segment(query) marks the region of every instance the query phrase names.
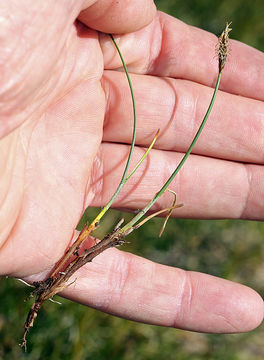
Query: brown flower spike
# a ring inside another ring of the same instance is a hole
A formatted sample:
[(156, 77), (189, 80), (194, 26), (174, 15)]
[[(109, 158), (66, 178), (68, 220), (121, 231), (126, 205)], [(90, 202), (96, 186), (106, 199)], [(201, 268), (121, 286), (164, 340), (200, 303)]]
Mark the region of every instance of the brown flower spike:
[(217, 54), (219, 62), (219, 73), (221, 73), (226, 63), (227, 57), (229, 53), (229, 33), (232, 29), (230, 28), (231, 22), (230, 23), (226, 23), (226, 26), (224, 30), (220, 36), (218, 40), (217, 49)]

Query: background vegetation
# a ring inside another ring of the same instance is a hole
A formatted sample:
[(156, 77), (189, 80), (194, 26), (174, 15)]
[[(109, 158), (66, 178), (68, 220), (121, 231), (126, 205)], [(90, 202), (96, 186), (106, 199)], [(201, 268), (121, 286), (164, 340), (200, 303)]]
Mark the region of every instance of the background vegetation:
[[(249, 360), (257, 360), (264, 359), (264, 324), (251, 333), (235, 335), (206, 335), (140, 324), (107, 315), (63, 299), (62, 306), (50, 303), (46, 304), (40, 313), (30, 337), (28, 353), (24, 355), (18, 346), (27, 309), (31, 305), (24, 302), (30, 291), (17, 281), (10, 279), (0, 279), (0, 359), (47, 359), (51, 360), (64, 359), (93, 359), (154, 360), (158, 359), (197, 360)], [(164, 264), (205, 272), (243, 283), (254, 288), (264, 296), (263, 278), (264, 274), (264, 223), (259, 222), (170, 220), (162, 240), (157, 237), (162, 222), (157, 218), (134, 234), (133, 242), (124, 249)], [(159, 8), (191, 24), (219, 34), (226, 21), (233, 21), (232, 37), (264, 50), (264, 4), (263, 0), (157, 0), (156, 3)], [(120, 213), (112, 213), (111, 217), (121, 217)]]

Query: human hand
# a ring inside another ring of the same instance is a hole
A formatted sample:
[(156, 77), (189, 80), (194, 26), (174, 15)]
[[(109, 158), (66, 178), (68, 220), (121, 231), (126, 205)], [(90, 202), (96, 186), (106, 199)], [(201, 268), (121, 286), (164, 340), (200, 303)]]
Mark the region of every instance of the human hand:
[[(100, 206), (106, 203), (120, 179), (131, 136), (132, 122), (130, 111), (130, 97), (125, 75), (117, 70), (121, 65), (110, 39), (90, 28), (106, 32), (129, 33), (120, 37), (119, 46), (129, 66), (136, 95), (139, 123), (135, 157), (142, 153), (141, 146), (149, 144), (158, 128), (162, 129), (155, 148), (113, 205), (120, 208), (137, 209), (145, 205), (172, 171), (181, 155), (187, 148), (208, 104), (217, 72), (217, 64), (213, 58), (216, 37), (206, 32), (186, 25), (162, 13), (157, 14), (151, 23), (140, 31), (136, 30), (149, 23), (155, 15), (151, 1), (134, 1), (132, 5), (114, 4), (104, 17), (107, 0), (89, 6), (91, 2), (76, 2), (72, 5), (65, 1), (29, 4), (24, 0), (17, 8), (0, 9), (7, 21), (1, 23), (8, 35), (3, 41), (1, 112), (1, 152), (4, 156), (1, 165), (1, 196), (4, 200), (0, 208), (1, 230), (0, 273), (23, 278), (32, 281), (42, 279), (64, 252), (85, 206)], [(223, 75), (222, 86), (210, 119), (192, 155), (171, 187), (176, 190), (180, 202), (186, 205), (176, 212), (174, 216), (204, 218), (262, 218), (263, 171), (261, 149), (261, 121), (263, 117), (263, 54), (238, 42), (232, 42), (232, 53)], [(206, 275), (163, 266), (112, 248), (78, 271), (78, 280), (62, 293), (68, 298), (116, 315), (144, 322), (208, 332), (235, 332), (251, 330), (263, 319), (263, 302), (255, 292), (247, 287)], [(164, 195), (157, 205), (163, 208), (170, 204), (170, 198)], [(80, 11), (86, 8), (79, 19), (91, 28), (73, 23)]]

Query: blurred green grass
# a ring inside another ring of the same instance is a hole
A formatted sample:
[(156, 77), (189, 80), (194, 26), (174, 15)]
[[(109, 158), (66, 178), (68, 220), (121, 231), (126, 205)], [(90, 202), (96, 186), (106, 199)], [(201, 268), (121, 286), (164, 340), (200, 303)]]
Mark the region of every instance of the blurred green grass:
[[(140, 324), (110, 316), (63, 299), (61, 306), (47, 302), (40, 312), (34, 330), (30, 332), (28, 353), (24, 354), (18, 346), (21, 337), (24, 320), (30, 304), (24, 302), (30, 290), (16, 280), (8, 279), (0, 279), (0, 359), (44, 359), (54, 360), (61, 359), (111, 359), (138, 360), (142, 359), (215, 360), (264, 360), (264, 325), (247, 334), (229, 335), (206, 335)], [(242, 283), (255, 288), (263, 297), (264, 293), (263, 279), (264, 275), (264, 223), (226, 220), (214, 221), (170, 220), (162, 239), (157, 237), (161, 224), (161, 219), (155, 219), (134, 234), (132, 243), (123, 249), (160, 263), (208, 273)], [(191, 24), (219, 34), (226, 21), (233, 21), (232, 37), (264, 50), (264, 0), (210, 0), (156, 0), (158, 8)], [(123, 215), (112, 211), (108, 223)]]

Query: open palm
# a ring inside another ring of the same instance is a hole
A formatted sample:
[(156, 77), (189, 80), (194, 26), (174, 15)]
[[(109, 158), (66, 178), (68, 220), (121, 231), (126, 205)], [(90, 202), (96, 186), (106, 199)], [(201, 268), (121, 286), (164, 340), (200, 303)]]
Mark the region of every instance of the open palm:
[[(25, 278), (30, 281), (43, 278), (61, 256), (72, 238), (74, 229), (85, 207), (104, 205), (112, 194), (121, 176), (132, 132), (131, 103), (126, 79), (120, 68), (120, 61), (108, 36), (96, 31), (124, 33), (118, 41), (130, 69), (137, 100), (139, 120), (135, 159), (142, 154), (142, 146), (149, 144), (158, 128), (161, 132), (156, 148), (115, 203), (116, 207), (133, 210), (143, 207), (170, 174), (181, 155), (187, 148), (208, 104), (218, 68), (212, 54), (216, 40), (213, 35), (187, 25), (162, 13), (156, 14), (152, 1), (145, 1), (140, 15), (135, 4), (116, 3), (110, 7), (111, 1), (55, 2), (37, 2), (32, 6), (25, 0), (17, 7), (1, 5), (0, 10), (5, 20), (1, 24), (7, 35), (2, 41), (2, 59), (0, 130), (1, 167), (0, 212), (1, 230), (0, 273)], [(264, 111), (263, 100), (263, 54), (235, 41), (232, 47), (232, 55), (222, 82), (222, 89), (207, 127), (195, 149), (195, 153), (172, 185), (186, 205), (174, 216), (205, 218), (240, 218), (263, 219), (263, 214), (264, 176), (261, 155)], [(64, 291), (64, 296), (114, 314), (140, 321), (201, 331), (218, 332), (244, 331), (255, 327), (263, 319), (263, 302), (255, 292), (246, 287), (206, 275), (166, 267), (111, 248), (79, 271), (76, 283)], [(165, 195), (157, 206), (164, 207), (170, 203), (170, 198)]]

